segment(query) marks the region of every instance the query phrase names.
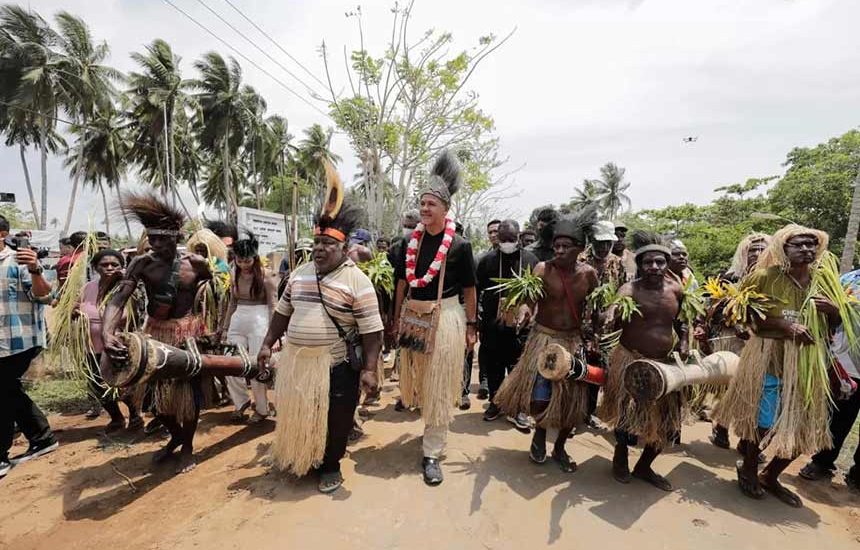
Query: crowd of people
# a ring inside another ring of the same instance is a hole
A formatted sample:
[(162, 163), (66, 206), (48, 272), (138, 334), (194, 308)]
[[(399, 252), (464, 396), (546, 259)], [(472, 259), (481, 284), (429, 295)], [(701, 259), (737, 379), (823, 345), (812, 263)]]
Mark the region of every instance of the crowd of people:
[[(389, 239), (358, 227), (363, 211), (335, 195), (316, 216), (312, 239), (300, 239), (276, 271), (267, 267), (255, 235), (220, 221), (188, 233), (185, 214), (153, 194), (126, 194), (123, 206), (146, 230), (132, 257), (111, 247), (107, 235), (96, 235), (97, 251), (86, 255), (86, 232), (65, 238), (55, 285), (47, 281), (36, 253), (9, 236), (9, 223), (0, 217), (0, 420), (0, 474), (58, 448), (45, 416), (26, 394), (21, 380), (34, 358), (48, 345), (45, 312), (71, 284), (80, 284), (78, 306), (71, 314), (87, 318), (89, 387), (111, 419), (105, 430), (167, 431), (170, 440), (153, 458), (161, 463), (176, 455), (181, 473), (194, 468), (193, 440), (201, 411), (211, 406), (232, 404), (234, 422), (276, 421), (271, 452), (274, 466), (299, 476), (316, 473), (322, 493), (335, 491), (344, 482), (339, 465), (359, 424), (356, 410), (363, 393), (369, 404), (377, 397), (388, 364), (400, 391), (396, 411), (419, 411), (423, 424), (421, 472), (427, 485), (442, 484), (447, 432), (456, 408), (470, 409), (474, 357), (478, 365), (477, 398), (488, 401), (482, 419), (490, 423), (503, 417), (532, 438), (523, 457), (539, 465), (551, 460), (565, 474), (578, 469), (566, 447), (582, 430), (611, 428), (615, 442), (611, 474), (621, 484), (637, 479), (669, 492), (673, 485), (653, 467), (661, 452), (680, 443), (684, 421), (697, 415), (713, 422), (711, 443), (729, 449), (731, 432), (738, 436), (737, 482), (742, 493), (757, 500), (767, 493), (792, 506), (802, 506), (800, 498), (780, 482), (780, 474), (801, 454), (812, 458), (799, 474), (810, 481), (832, 477), (838, 455), (860, 411), (860, 352), (851, 340), (860, 327), (844, 325), (852, 319), (813, 283), (829, 236), (815, 229), (790, 224), (772, 235), (752, 234), (741, 240), (731, 264), (714, 278), (760, 294), (761, 312), (743, 323), (726, 323), (726, 312), (716, 307), (691, 315), (688, 301), (699, 286), (685, 245), (679, 239), (599, 219), (594, 208), (563, 214), (551, 208), (542, 209), (529, 230), (510, 218), (486, 223), (489, 249), (477, 255), (450, 210), (462, 178), (456, 157), (445, 151), (434, 163), (418, 195), (417, 209), (402, 213), (401, 234)], [(189, 338), (230, 343), (256, 359), (258, 369), (276, 368), (272, 403), (266, 383), (253, 378), (196, 376), (154, 381), (135, 391), (105, 392), (104, 365), (128, 360), (129, 349), (121, 333), (137, 330), (163, 343), (182, 348)], [(737, 373), (726, 388), (683, 388), (650, 401), (636, 398), (625, 383), (625, 371), (640, 359), (671, 364), (721, 350), (740, 355)], [(802, 402), (799, 356), (815, 343), (823, 346), (818, 366), (830, 376), (832, 401)], [(387, 290), (364, 274), (361, 266), (382, 254), (391, 269), (395, 288)], [(516, 302), (499, 284), (517, 278), (540, 281), (537, 298)], [(561, 349), (570, 359), (570, 372), (556, 377), (545, 371), (546, 349)], [(827, 327), (822, 333), (804, 325), (801, 311), (811, 302)], [(8, 457), (16, 429), (26, 437), (30, 446), (24, 454)], [(860, 490), (860, 448), (844, 480)], [(840, 283), (853, 292), (860, 291), (860, 270), (844, 274)], [(572, 376), (576, 364), (602, 372), (592, 380)], [(85, 279), (71, 277), (72, 265), (89, 261)], [(643, 448), (631, 469), (629, 457), (632, 445)], [(326, 173), (335, 190), (339, 181), (332, 167)]]

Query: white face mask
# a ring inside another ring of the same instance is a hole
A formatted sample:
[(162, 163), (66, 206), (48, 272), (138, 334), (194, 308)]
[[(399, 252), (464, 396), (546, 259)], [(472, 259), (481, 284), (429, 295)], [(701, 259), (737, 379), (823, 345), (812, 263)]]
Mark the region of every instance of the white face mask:
[(404, 237), (410, 237), (414, 231), (414, 229), (412, 229), (404, 227), (403, 229), (402, 227), (402, 233)]
[(499, 247), (500, 251), (505, 254), (511, 254), (517, 251), (519, 245), (515, 242), (500, 242)]

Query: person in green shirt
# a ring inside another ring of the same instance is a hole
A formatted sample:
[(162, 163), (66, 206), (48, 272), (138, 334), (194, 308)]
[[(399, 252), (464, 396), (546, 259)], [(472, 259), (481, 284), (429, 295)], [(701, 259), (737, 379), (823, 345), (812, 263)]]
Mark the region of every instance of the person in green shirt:
[[(801, 309), (809, 296), (815, 261), (827, 250), (828, 236), (824, 232), (792, 224), (777, 231), (758, 262), (757, 269), (742, 281), (742, 288), (751, 287), (766, 296), (765, 317), (752, 322), (752, 334), (742, 353), (738, 372), (714, 414), (716, 423), (731, 427), (742, 440), (740, 447), (745, 457), (737, 464), (738, 482), (743, 493), (751, 498), (762, 499), (767, 491), (792, 507), (802, 507), (802, 502), (798, 496), (780, 483), (778, 477), (799, 454), (811, 454), (828, 444), (827, 423), (815, 421), (817, 408), (823, 407), (826, 419), (826, 399), (816, 399), (807, 407), (797, 404), (803, 393), (796, 390), (799, 380), (798, 363), (802, 346), (812, 344), (814, 338), (808, 327), (801, 323)], [(821, 297), (811, 297), (817, 309), (834, 325), (839, 314), (833, 303)], [(758, 475), (760, 446), (771, 444), (774, 457)]]

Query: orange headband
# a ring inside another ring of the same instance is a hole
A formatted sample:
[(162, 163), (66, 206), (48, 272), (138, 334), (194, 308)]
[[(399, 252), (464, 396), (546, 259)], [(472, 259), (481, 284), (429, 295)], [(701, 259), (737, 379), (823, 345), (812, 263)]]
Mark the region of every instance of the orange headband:
[(342, 232), (336, 229), (329, 227), (322, 229), (317, 225), (314, 229), (314, 235), (325, 235), (333, 238), (341, 242), (346, 242), (347, 236)]

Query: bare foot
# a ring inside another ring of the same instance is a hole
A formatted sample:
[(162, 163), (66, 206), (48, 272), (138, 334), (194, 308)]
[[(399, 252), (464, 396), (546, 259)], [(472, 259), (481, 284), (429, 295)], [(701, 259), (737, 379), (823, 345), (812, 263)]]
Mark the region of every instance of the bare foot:
[(179, 465), (177, 469), (177, 474), (182, 474), (187, 473), (193, 470), (197, 465), (196, 461), (191, 453), (186, 453), (184, 452), (180, 454)]
[(159, 450), (154, 453), (152, 460), (153, 464), (159, 464), (165, 461), (171, 457), (176, 449), (180, 446), (171, 440), (166, 446)]
[(799, 496), (785, 487), (776, 479), (772, 479), (764, 475), (760, 475), (758, 479), (761, 487), (763, 489), (777, 498), (781, 501), (795, 508), (800, 508), (804, 506)]
[(670, 482), (664, 477), (656, 473), (650, 467), (635, 468), (632, 474), (632, 476), (647, 482), (664, 491), (671, 492), (673, 488)]

